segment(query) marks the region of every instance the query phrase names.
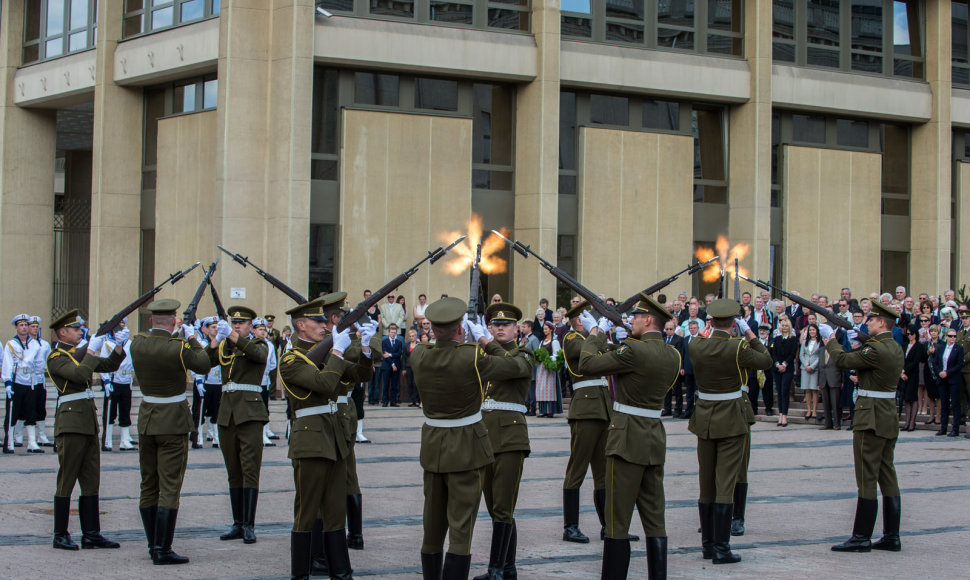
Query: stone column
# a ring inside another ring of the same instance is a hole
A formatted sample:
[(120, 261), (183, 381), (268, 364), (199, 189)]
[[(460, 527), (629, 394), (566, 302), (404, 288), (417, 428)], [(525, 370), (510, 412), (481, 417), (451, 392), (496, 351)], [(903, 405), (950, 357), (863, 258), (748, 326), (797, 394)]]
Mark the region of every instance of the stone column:
[(56, 141), (56, 119), (53, 111), (23, 109), (15, 105), (15, 73), (22, 60), (24, 2), (1, 2), (0, 7), (0, 273), (0, 303), (4, 315), (9, 317), (22, 312), (41, 316), (46, 322), (50, 322), (53, 288), (53, 239), (54, 165)]

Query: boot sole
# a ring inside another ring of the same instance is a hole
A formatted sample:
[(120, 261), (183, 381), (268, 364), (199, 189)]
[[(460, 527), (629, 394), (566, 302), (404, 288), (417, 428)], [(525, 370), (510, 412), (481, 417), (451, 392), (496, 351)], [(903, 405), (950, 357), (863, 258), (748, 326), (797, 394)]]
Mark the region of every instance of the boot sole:
[(563, 541), (575, 543), (587, 544), (591, 541), (587, 538), (583, 539), (577, 538), (571, 538), (563, 537)]

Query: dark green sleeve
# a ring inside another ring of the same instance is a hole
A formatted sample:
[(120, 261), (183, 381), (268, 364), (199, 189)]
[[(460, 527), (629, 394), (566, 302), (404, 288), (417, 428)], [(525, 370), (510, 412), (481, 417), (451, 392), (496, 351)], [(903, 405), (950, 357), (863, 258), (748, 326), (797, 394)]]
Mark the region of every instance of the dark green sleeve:
[(748, 347), (742, 346), (739, 353), (738, 362), (740, 367), (745, 368), (750, 368), (762, 370), (766, 370), (770, 368), (772, 364), (772, 358), (766, 347), (759, 339), (755, 338), (747, 342)]
[(491, 380), (497, 381), (525, 378), (531, 379), (534, 365), (533, 355), (528, 351), (507, 351), (495, 342), (491, 341), (484, 348), (476, 345), (476, 368), (483, 382)]
[(265, 341), (258, 339), (251, 339), (248, 337), (240, 337), (236, 343), (236, 347), (244, 354), (246, 358), (254, 362), (265, 364), (268, 358), (268, 347)]
[(183, 342), (180, 356), (184, 367), (198, 374), (207, 374), (212, 366), (210, 356), (197, 340), (193, 337), (187, 341)]
[(878, 356), (874, 349), (862, 347), (847, 353), (835, 339), (831, 339), (826, 347), (837, 368), (845, 370), (876, 368), (878, 365)]
[[(115, 348), (107, 358), (102, 358), (88, 354), (81, 360), (81, 365), (92, 369), (96, 372), (112, 372), (117, 370), (120, 366), (121, 362), (125, 359), (126, 355), (122, 349)], [(85, 380), (91, 380), (89, 374)]]
[[(89, 365), (81, 363), (76, 365), (68, 356), (56, 352), (48, 358), (47, 364), (48, 372), (52, 378), (57, 377), (63, 382), (84, 383), (88, 382), (91, 378), (93, 370)], [(90, 359), (89, 364), (96, 364), (94, 360), (100, 361), (100, 358), (87, 355), (81, 360), (84, 361)], [(58, 386), (58, 390), (63, 392), (62, 386)]]
[(607, 349), (605, 338), (601, 333), (594, 336), (589, 336), (583, 343), (579, 358), (578, 371), (583, 375), (610, 375), (631, 372), (635, 364), (635, 358), (631, 349), (627, 346), (615, 349)]
[(352, 364), (330, 353), (323, 369), (318, 369), (293, 353), (287, 353), (283, 357), (279, 366), (279, 371), (283, 382), (287, 389), (298, 388), (319, 393), (332, 398), (336, 398), (339, 384), (347, 369)]

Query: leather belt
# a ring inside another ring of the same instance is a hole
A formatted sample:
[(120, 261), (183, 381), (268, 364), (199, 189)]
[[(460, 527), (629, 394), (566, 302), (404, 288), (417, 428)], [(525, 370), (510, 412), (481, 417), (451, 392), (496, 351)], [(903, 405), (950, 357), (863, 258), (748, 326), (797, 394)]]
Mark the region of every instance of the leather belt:
[(185, 393), (170, 397), (158, 397), (146, 395), (143, 395), (142, 400), (143, 403), (156, 404), (173, 404), (187, 401), (187, 397)]
[(894, 392), (874, 391), (862, 389), (858, 389), (858, 396), (863, 397), (875, 398), (882, 399), (896, 399), (896, 393)]
[(712, 393), (698, 392), (697, 394), (699, 399), (710, 401), (726, 401), (741, 398), (742, 389), (728, 393)]
[(315, 415), (325, 415), (336, 414), (338, 411), (336, 402), (331, 402), (327, 404), (296, 410), (294, 414), (298, 418)]
[(626, 405), (615, 401), (613, 405), (613, 410), (624, 414), (657, 419), (661, 418), (661, 409), (647, 409), (629, 405)]
[(608, 384), (604, 377), (599, 379), (590, 379), (578, 382), (572, 385), (573, 390), (594, 386), (607, 386)]
[(87, 390), (77, 393), (66, 395), (59, 396), (57, 402), (58, 407), (64, 403), (94, 398), (94, 394), (91, 389), (87, 389)]
[(471, 425), (481, 421), (482, 417), (481, 410), (472, 415), (457, 419), (437, 419), (425, 418), (425, 424), (432, 427), (453, 428), (461, 427)]
[(492, 411), (496, 410), (526, 413), (528, 410), (525, 405), (507, 402), (503, 402), (488, 398), (482, 403), (481, 410), (484, 411)]
[(257, 385), (237, 384), (238, 383), (229, 382), (224, 385), (222, 391), (223, 393), (241, 391), (261, 393), (262, 391), (262, 387)]
[(349, 400), (348, 396), (346, 395), (342, 395), (344, 396), (338, 396), (336, 400), (337, 404), (347, 404)]

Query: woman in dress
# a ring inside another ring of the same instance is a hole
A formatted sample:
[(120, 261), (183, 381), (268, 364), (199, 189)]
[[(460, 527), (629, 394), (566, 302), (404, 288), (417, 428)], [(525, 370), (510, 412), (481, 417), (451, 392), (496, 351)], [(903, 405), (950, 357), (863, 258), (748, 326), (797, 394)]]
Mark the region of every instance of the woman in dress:
[(899, 387), (904, 405), (904, 431), (914, 431), (918, 408), (917, 406), (919, 390), (921, 362), (926, 360), (926, 348), (918, 339), (918, 331), (914, 326), (904, 329), (904, 336), (906, 340), (904, 348), (905, 357)]
[(799, 348), (798, 339), (793, 333), (790, 321), (786, 317), (779, 320), (778, 335), (774, 337), (772, 353), (774, 364), (773, 370), (774, 384), (777, 390), (779, 413), (778, 426), (785, 428), (788, 424), (788, 414), (790, 399), (790, 389), (794, 374), (795, 359), (798, 355)]
[[(539, 417), (552, 417), (558, 412), (562, 412), (560, 387), (556, 370), (549, 370), (542, 364), (536, 364), (536, 398), (539, 409)], [(542, 325), (543, 338), (540, 343), (540, 348), (546, 351), (551, 359), (555, 360), (561, 347), (554, 335), (554, 326), (550, 320)]]
[(929, 329), (929, 339), (926, 343), (927, 359), (924, 368), (924, 381), (929, 402), (929, 408), (928, 413), (930, 418), (925, 424), (939, 424), (940, 408), (938, 382), (938, 374), (939, 370), (934, 363), (934, 357), (936, 350), (945, 348), (945, 342), (940, 339), (941, 327), (936, 324), (932, 324)]
[(818, 419), (817, 410), (819, 397), (818, 382), (818, 368), (821, 348), (820, 347), (819, 328), (814, 324), (810, 324), (804, 328), (806, 332), (800, 346), (799, 357), (801, 365), (800, 386), (805, 391), (806, 419)]

